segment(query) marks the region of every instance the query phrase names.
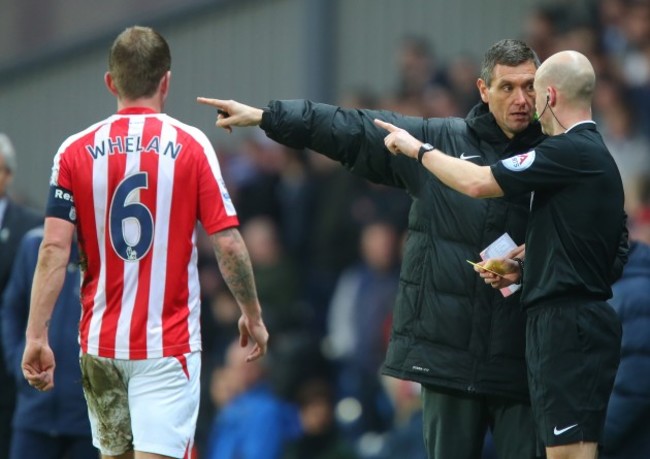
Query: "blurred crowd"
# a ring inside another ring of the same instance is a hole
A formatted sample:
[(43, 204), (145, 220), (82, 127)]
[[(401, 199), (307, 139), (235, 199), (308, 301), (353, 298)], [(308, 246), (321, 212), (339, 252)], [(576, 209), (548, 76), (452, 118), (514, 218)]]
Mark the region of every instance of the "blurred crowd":
[[(225, 178), (239, 213), (243, 234), (250, 251), (272, 338), (270, 362), (265, 375), (277, 395), (307, 411), (312, 396), (322, 401), (321, 429), (313, 429), (310, 440), (293, 440), (292, 458), (314, 458), (316, 449), (306, 453), (324, 435), (339, 435), (355, 458), (390, 457), (397, 441), (402, 454), (414, 445), (417, 450), (404, 457), (424, 457), (419, 421), (419, 389), (412, 384), (380, 377), (379, 372), (387, 342), (397, 282), (400, 253), (410, 199), (403, 191), (374, 185), (356, 178), (325, 156), (289, 149), (269, 140), (258, 130), (252, 130), (249, 137), (233, 151), (219, 151)], [(624, 178), (631, 237), (650, 243), (650, 2), (641, 0), (602, 0), (591, 2), (564, 1), (539, 4), (526, 16), (523, 38), (543, 59), (562, 49), (575, 49), (585, 54), (594, 63), (598, 77), (593, 116)], [(465, 116), (479, 100), (476, 81), (482, 62), (467, 52), (443, 62), (436, 55), (435, 44), (418, 35), (403, 37), (395, 57), (399, 79), (389, 94), (378, 94), (368, 87), (352, 88), (342, 94), (338, 104), (344, 107), (386, 109), (414, 116), (431, 117)], [(208, 243), (203, 244), (203, 271), (205, 303), (205, 368), (217, 368), (218, 387), (223, 383), (224, 350), (235, 331), (237, 308), (219, 282)], [(206, 424), (197, 440), (210, 443), (208, 427), (225, 402), (224, 396), (216, 396), (213, 385), (211, 405), (207, 389), (201, 417)], [(340, 453), (323, 457), (349, 457)], [(324, 391), (314, 390), (315, 380)]]
[[(391, 325), (391, 312), (397, 288), (402, 243), (411, 201), (406, 192), (364, 182), (324, 156), (284, 147), (266, 138), (260, 129), (251, 129), (243, 142), (228, 151), (215, 144), (228, 189), (238, 211), (242, 234), (248, 247), (256, 277), (258, 292), (271, 337), (269, 356), (261, 362), (243, 364), (235, 345), (239, 309), (222, 281), (207, 237), (201, 231), (198, 243), (203, 306), (203, 390), (196, 441), (200, 459), (221, 459), (222, 438), (240, 438), (252, 448), (263, 445), (259, 458), (310, 459), (344, 458), (375, 459), (400, 456), (415, 459), (426, 457), (422, 440), (419, 389), (416, 384), (379, 376)], [(584, 2), (562, 1), (540, 4), (527, 14), (522, 38), (544, 59), (559, 50), (574, 49), (586, 55), (594, 65), (598, 77), (593, 116), (623, 176), (631, 237), (650, 244), (650, 0), (600, 0)], [(420, 117), (464, 117), (479, 100), (476, 82), (482, 62), (470, 53), (455, 55), (445, 63), (436, 56), (436, 44), (414, 34), (403, 38), (395, 58), (399, 77), (392, 92), (381, 95), (366, 87), (352, 88), (342, 94), (338, 104), (346, 107), (386, 109)]]

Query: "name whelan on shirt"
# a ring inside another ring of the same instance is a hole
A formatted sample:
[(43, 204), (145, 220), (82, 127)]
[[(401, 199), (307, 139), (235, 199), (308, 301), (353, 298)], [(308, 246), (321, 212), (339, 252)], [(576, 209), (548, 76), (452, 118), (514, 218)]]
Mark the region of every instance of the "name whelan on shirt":
[(170, 141), (162, 144), (159, 136), (152, 137), (148, 144), (143, 148), (141, 136), (117, 136), (117, 137), (105, 139), (95, 145), (86, 145), (86, 149), (94, 159), (107, 154), (153, 153), (165, 156), (169, 155), (173, 159), (177, 159), (184, 145)]

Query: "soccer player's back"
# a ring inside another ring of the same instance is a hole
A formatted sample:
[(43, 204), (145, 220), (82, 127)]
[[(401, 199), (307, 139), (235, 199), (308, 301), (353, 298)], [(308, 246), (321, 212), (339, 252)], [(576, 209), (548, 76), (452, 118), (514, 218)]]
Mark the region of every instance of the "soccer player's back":
[(25, 378), (39, 391), (53, 388), (54, 356), (47, 341), (47, 324), (61, 286), (62, 260), (67, 258), (75, 227), (78, 233), (83, 274), (81, 292), (82, 313), (80, 332), (82, 382), (88, 408), (94, 443), (104, 456), (130, 457), (134, 450), (135, 458), (186, 457), (191, 450), (198, 411), (201, 339), (199, 321), (200, 301), (195, 234), (197, 220), (210, 236), (221, 273), (243, 312), (239, 322), (242, 347), (253, 341), (246, 360), (255, 360), (266, 353), (268, 334), (263, 323), (248, 252), (237, 229), (238, 219), (223, 180), (215, 152), (204, 133), (162, 113), (169, 88), (171, 58), (168, 45), (161, 35), (147, 27), (130, 27), (119, 35), (111, 48), (105, 82), (118, 101), (118, 113), (66, 139), (54, 159), (43, 242), (34, 279), (23, 367)]
[(195, 226), (199, 219), (209, 234), (238, 225), (236, 213), (223, 182), (214, 150), (203, 133), (168, 116), (144, 107), (122, 109), (117, 114), (68, 139), (57, 154), (52, 182), (57, 187), (53, 194), (64, 197), (74, 195), (74, 205), (85, 263), (85, 280), (82, 291), (81, 343), (83, 352), (110, 358), (139, 359), (182, 354), (200, 349), (198, 274), (196, 270)]

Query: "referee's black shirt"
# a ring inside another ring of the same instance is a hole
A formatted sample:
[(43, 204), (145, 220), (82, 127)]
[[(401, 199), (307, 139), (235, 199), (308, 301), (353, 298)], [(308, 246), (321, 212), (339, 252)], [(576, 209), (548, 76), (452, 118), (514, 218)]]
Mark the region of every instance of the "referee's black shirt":
[(619, 170), (592, 121), (575, 124), (566, 133), (548, 138), (530, 152), (509, 158), (492, 165), (492, 173), (506, 195), (531, 192), (531, 210), (526, 237), (526, 259), (521, 300), (524, 309), (560, 299), (595, 299), (605, 300), (611, 297), (610, 275), (624, 227), (624, 192)]

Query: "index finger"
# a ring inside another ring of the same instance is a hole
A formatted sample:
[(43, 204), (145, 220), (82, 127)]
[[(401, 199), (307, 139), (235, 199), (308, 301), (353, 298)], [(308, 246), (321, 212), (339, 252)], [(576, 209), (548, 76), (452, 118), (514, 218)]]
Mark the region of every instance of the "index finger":
[(246, 359), (247, 362), (250, 362), (256, 360), (260, 358), (266, 353), (266, 349), (258, 344), (256, 344), (253, 348), (249, 354)]
[(203, 104), (215, 107), (219, 109), (225, 109), (227, 104), (227, 102), (223, 100), (203, 97), (197, 97), (197, 102)]
[(401, 128), (399, 128), (392, 124), (378, 119), (374, 119), (374, 122), (377, 126), (382, 128), (390, 132), (394, 132), (399, 130)]

